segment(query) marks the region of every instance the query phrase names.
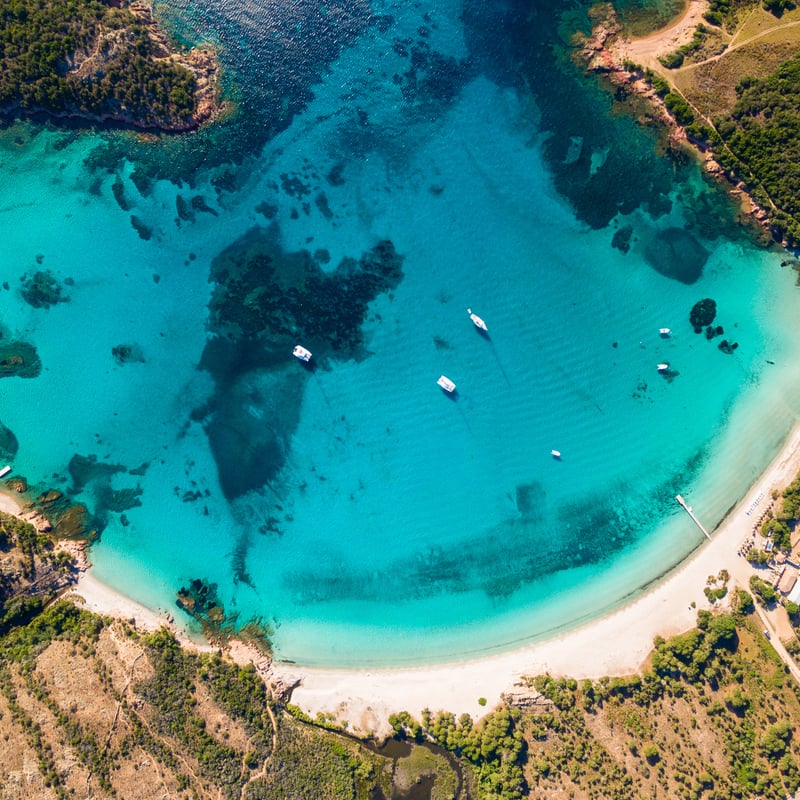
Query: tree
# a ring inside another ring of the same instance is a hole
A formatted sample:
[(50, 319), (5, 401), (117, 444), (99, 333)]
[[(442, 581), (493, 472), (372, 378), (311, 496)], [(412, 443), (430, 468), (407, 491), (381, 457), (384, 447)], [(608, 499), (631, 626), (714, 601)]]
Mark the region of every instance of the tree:
[(658, 747), (653, 743), (648, 743), (643, 749), (643, 754), (645, 758), (650, 765), (654, 764), (658, 761), (660, 757), (660, 753)]

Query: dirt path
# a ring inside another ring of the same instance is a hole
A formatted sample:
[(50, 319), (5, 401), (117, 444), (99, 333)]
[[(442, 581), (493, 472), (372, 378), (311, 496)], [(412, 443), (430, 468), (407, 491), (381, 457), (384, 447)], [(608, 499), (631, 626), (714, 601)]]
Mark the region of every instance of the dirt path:
[(707, 64), (715, 62), (728, 55), (732, 52), (740, 48), (750, 44), (760, 39), (777, 31), (800, 26), (800, 20), (795, 20), (772, 27), (762, 31), (748, 38), (737, 41), (738, 31), (724, 51), (703, 61), (693, 63), (680, 68), (677, 72), (687, 72)]

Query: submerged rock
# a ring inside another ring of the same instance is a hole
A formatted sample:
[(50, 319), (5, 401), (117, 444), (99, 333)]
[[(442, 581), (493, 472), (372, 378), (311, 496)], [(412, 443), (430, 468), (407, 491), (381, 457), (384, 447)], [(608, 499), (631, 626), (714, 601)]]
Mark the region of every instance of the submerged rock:
[(625, 225), (615, 232), (612, 238), (612, 247), (613, 247), (623, 253), (627, 253), (630, 249), (630, 245), (633, 232), (633, 226), (629, 225)]
[(214, 208), (210, 206), (202, 195), (196, 195), (191, 198), (191, 206), (194, 211), (208, 213), (214, 216), (218, 216), (218, 212)]
[(68, 297), (64, 295), (62, 287), (50, 271), (46, 270), (40, 270), (30, 274), (26, 273), (21, 277), (23, 299), (34, 308), (48, 308), (56, 304), (68, 301)]
[(271, 627), (259, 618), (254, 618), (240, 626), (237, 614), (227, 614), (219, 597), (217, 584), (203, 579), (195, 578), (186, 586), (181, 587), (177, 593), (176, 605), (200, 623), (204, 634), (209, 641), (220, 644), (226, 642), (234, 635), (239, 639), (258, 648), (263, 653), (269, 655), (272, 649), (270, 638), (273, 634)]
[(136, 344), (123, 344), (112, 347), (112, 355), (117, 364), (124, 365), (125, 363), (136, 362), (144, 363), (145, 360), (140, 346)]
[(516, 487), (515, 493), (517, 509), (523, 519), (530, 520), (539, 520), (543, 518), (543, 508), (546, 495), (543, 485), (537, 481), (526, 484), (521, 484)]
[(190, 204), (179, 194), (176, 197), (176, 208), (179, 220), (193, 222), (195, 221), (195, 215), (191, 208)]
[(99, 532), (96, 524), (85, 505), (81, 504), (76, 504), (67, 496), (56, 490), (48, 490), (35, 499), (34, 505), (50, 523), (57, 536), (61, 538), (91, 541), (96, 538)]
[(85, 457), (75, 453), (69, 461), (68, 470), (72, 480), (72, 491), (79, 493), (89, 483), (96, 480), (108, 479), (114, 474), (127, 471), (125, 466), (120, 464), (111, 464), (99, 461), (96, 455), (92, 454)]
[(112, 185), (112, 192), (115, 199), (120, 208), (124, 211), (129, 211), (131, 207), (126, 197), (124, 185), (121, 177), (118, 175)]
[(11, 342), (0, 346), (0, 378), (14, 376), (25, 378), (32, 378), (38, 376), (41, 371), (41, 361), (34, 346), (25, 342)]
[(205, 426), (214, 459), (217, 465), (221, 488), (227, 498), (231, 499), (264, 486), (277, 477), (285, 461), (292, 434), (298, 423), (303, 389), (305, 384), (303, 374), (293, 369), (296, 365), (287, 361), (285, 369), (279, 372), (272, 370), (250, 371), (229, 385), (218, 388), (215, 411)]
[(132, 227), (134, 228), (141, 239), (147, 241), (152, 237), (153, 229), (145, 223), (136, 215), (131, 215), (130, 219)]
[(193, 418), (204, 421), (225, 496), (231, 499), (274, 480), (282, 468), (299, 415), (299, 407), (309, 370), (298, 369), (290, 354), (295, 344), (304, 342), (313, 348), (315, 365), (330, 359), (364, 358), (363, 324), (371, 301), (401, 282), (403, 260), (389, 240), (380, 241), (358, 259), (346, 257), (333, 272), (326, 273), (308, 250), (285, 252), (281, 247), (276, 225), (269, 231), (254, 230), (219, 255), (213, 263), (211, 278), (216, 284), (209, 306), (209, 324), (212, 334), (201, 359), (201, 367), (214, 375), (217, 393)]
[(689, 316), (690, 323), (697, 334), (701, 333), (705, 327), (710, 326), (716, 316), (716, 302), (710, 298), (705, 298), (694, 305), (691, 310)]
[(143, 491), (141, 487), (114, 490), (109, 486), (104, 486), (98, 493), (98, 513), (103, 510), (120, 513), (143, 504), (139, 498)]
[(682, 228), (672, 227), (658, 232), (647, 245), (644, 252), (646, 260), (660, 274), (687, 284), (693, 284), (700, 278), (709, 253), (692, 234)]
[(6, 426), (0, 423), (0, 459), (4, 462), (13, 460), (18, 451), (19, 445), (18, 441), (14, 433)]

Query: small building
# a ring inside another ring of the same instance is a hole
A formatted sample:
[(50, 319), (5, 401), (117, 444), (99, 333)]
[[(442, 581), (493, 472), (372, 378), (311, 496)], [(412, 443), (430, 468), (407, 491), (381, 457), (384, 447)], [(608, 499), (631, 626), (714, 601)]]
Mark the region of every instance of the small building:
[(783, 595), (789, 595), (796, 586), (798, 577), (798, 573), (796, 569), (786, 566), (783, 570), (776, 587)]

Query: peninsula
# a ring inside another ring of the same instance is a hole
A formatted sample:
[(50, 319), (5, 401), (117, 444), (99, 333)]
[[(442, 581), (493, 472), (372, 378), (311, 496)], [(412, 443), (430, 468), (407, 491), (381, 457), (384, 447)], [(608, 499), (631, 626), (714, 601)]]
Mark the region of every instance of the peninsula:
[(53, 118), (68, 118), (130, 126), (137, 129), (171, 132), (191, 130), (219, 115), (219, 64), (212, 48), (181, 50), (158, 28), (144, 0), (113, 2), (102, 0), (46, 0), (39, 2), (16, 0), (0, 8), (0, 117), (45, 114)]
[(800, 152), (796, 143), (800, 120), (797, 110), (798, 70), (797, 44), (800, 33), (800, 11), (793, 4), (789, 9), (775, 3), (748, 2), (733, 4), (719, 0), (689, 0), (683, 14), (668, 26), (641, 39), (630, 36), (624, 20), (611, 4), (603, 3), (592, 10), (593, 26), (591, 37), (579, 37), (576, 50), (582, 63), (631, 97), (645, 97), (650, 107), (649, 118), (667, 126), (672, 147), (688, 143), (700, 154), (708, 173), (727, 183), (733, 195), (741, 200), (744, 216), (755, 221), (773, 241), (793, 248), (800, 240), (800, 215), (798, 171)]

